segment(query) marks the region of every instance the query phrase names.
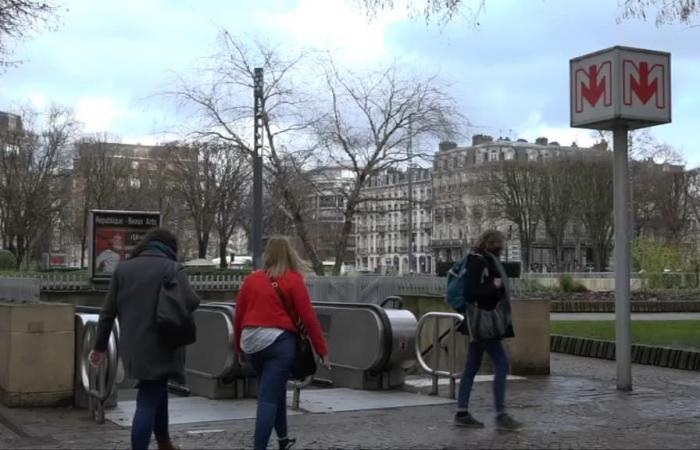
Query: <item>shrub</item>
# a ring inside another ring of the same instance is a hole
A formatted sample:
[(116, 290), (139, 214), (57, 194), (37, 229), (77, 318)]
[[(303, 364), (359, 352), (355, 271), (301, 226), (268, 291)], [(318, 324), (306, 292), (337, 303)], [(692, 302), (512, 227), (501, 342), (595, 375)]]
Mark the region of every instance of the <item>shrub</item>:
[(559, 282), (560, 287), (561, 291), (567, 293), (571, 293), (586, 292), (587, 288), (581, 283), (575, 280), (571, 274), (565, 274), (560, 277)]
[(9, 251), (5, 250), (0, 250), (0, 270), (13, 270), (17, 269), (17, 260), (14, 254)]

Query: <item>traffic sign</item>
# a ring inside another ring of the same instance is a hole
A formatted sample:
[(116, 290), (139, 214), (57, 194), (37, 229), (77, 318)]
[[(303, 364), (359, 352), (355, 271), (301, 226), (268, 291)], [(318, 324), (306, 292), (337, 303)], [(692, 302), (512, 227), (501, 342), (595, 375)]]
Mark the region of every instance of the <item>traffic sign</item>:
[(610, 129), (624, 125), (628, 130), (671, 122), (670, 53), (616, 46), (605, 50), (574, 58), (570, 62), (571, 110), (571, 127), (599, 129)]

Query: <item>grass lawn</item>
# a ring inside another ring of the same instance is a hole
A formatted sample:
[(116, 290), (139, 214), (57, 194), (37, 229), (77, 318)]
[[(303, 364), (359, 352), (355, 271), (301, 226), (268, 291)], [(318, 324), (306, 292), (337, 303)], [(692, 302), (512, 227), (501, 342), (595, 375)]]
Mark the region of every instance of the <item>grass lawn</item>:
[[(632, 321), (632, 327), (633, 343), (638, 344), (654, 345), (684, 349), (700, 350), (700, 321), (694, 320), (681, 320), (677, 321)], [(551, 334), (583, 337), (604, 340), (615, 340), (615, 321), (551, 321)]]

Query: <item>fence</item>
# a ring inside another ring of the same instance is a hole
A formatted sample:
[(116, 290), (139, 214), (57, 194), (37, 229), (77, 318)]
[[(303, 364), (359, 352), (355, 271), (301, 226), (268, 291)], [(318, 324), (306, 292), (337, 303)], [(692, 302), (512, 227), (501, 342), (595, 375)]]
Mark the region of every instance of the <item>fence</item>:
[(30, 278), (6, 277), (0, 277), (0, 300), (4, 301), (19, 302), (35, 302), (39, 301), (40, 293), (40, 285), (39, 280)]

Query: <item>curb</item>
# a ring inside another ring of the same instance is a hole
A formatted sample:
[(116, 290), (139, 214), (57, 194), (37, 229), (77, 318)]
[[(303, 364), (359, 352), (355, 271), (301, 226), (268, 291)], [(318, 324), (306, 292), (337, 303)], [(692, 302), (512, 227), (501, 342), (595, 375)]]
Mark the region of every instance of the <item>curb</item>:
[[(631, 310), (635, 313), (667, 313), (700, 312), (700, 301), (631, 301)], [(558, 313), (608, 313), (615, 312), (615, 303), (610, 301), (551, 301), (551, 312)]]
[[(641, 345), (632, 345), (632, 363), (684, 370), (700, 371), (700, 352), (696, 351), (676, 349), (655, 346)], [(568, 354), (578, 356), (611, 360), (615, 360), (615, 342), (569, 336), (551, 335), (550, 340), (551, 352)]]

